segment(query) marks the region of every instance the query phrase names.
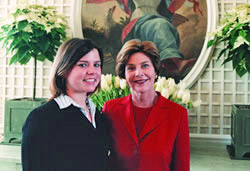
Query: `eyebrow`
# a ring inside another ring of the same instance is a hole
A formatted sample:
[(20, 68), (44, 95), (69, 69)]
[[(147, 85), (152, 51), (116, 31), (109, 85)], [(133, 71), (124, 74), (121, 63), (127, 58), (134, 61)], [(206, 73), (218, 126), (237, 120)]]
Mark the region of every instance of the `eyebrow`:
[[(76, 63), (83, 62), (89, 63), (88, 62), (90, 61), (80, 60)], [(96, 64), (96, 62), (100, 62), (101, 64), (101, 61), (94, 61)]]
[[(142, 64), (149, 63), (151, 61), (144, 61), (139, 64)], [(129, 65), (135, 65), (133, 64), (128, 64), (130, 63), (126, 64), (126, 66)]]

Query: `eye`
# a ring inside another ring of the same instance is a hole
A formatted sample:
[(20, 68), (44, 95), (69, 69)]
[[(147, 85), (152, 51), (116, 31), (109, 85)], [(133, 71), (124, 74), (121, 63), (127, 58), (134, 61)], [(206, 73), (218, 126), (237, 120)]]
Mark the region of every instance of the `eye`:
[(78, 66), (82, 67), (86, 67), (87, 65), (87, 63), (80, 63), (82, 64), (78, 64)]
[(135, 69), (135, 67), (133, 66), (127, 66), (126, 69), (130, 71)]
[(95, 65), (94, 63), (94, 67), (100, 67), (102, 65), (100, 63), (96, 63)]
[(149, 66), (149, 64), (146, 64), (146, 63), (141, 66), (144, 68), (150, 67)]

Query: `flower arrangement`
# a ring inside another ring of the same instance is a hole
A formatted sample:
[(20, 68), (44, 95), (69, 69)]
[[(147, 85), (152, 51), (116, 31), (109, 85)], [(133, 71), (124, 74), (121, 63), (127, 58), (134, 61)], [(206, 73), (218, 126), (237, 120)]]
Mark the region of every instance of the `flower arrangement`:
[(222, 65), (232, 60), (233, 69), (235, 69), (237, 74), (241, 77), (248, 72), (250, 72), (250, 60), (249, 56), (250, 52), (250, 4), (243, 4), (227, 12), (221, 20), (219, 28), (212, 34), (214, 38), (208, 42), (208, 47), (213, 45), (217, 45), (223, 42), (225, 46), (221, 50), (217, 58), (218, 61), (224, 53), (225, 58)]
[[(99, 110), (101, 110), (105, 102), (112, 99), (126, 96), (130, 94), (130, 89), (125, 79), (121, 79), (117, 76), (110, 74), (105, 74), (107, 75), (102, 75), (101, 80), (101, 90), (98, 92), (94, 93), (91, 97), (92, 100), (96, 105)], [(165, 77), (158, 77), (157, 82), (155, 82), (154, 89), (159, 92), (166, 98), (179, 104), (187, 108), (188, 109), (199, 106), (201, 102), (200, 100), (193, 102), (190, 96), (190, 91), (184, 87), (186, 87), (185, 82), (181, 82), (178, 84), (175, 83), (174, 79), (170, 78), (166, 79)]]
[(9, 52), (12, 56), (9, 62), (10, 65), (17, 63), (23, 64), (27, 64), (33, 56), (35, 62), (34, 67), (34, 80), (33, 99), (35, 99), (36, 76), (37, 66), (37, 60), (42, 61), (46, 60), (53, 61), (55, 55), (58, 48), (62, 42), (66, 40), (66, 31), (68, 27), (67, 21), (65, 19), (62, 15), (57, 15), (56, 8), (51, 6), (33, 5), (25, 5), (21, 6), (18, 6), (13, 13), (11, 13), (5, 24), (1, 26), (0, 33), (0, 39), (3, 43), (3, 48), (7, 48), (7, 55)]

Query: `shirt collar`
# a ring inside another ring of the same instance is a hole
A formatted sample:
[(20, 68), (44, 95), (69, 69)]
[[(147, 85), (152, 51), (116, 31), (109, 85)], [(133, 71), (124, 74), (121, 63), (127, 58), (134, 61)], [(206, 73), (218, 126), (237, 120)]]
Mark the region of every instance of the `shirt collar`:
[[(70, 97), (66, 95), (62, 94), (61, 95), (53, 99), (57, 102), (57, 103), (60, 109), (63, 109), (69, 107), (72, 103), (72, 105), (81, 109), (81, 110), (85, 110), (83, 108)], [(90, 98), (87, 97), (88, 99), (91, 111), (92, 114), (96, 113), (95, 112), (96, 107), (94, 103), (92, 102)]]

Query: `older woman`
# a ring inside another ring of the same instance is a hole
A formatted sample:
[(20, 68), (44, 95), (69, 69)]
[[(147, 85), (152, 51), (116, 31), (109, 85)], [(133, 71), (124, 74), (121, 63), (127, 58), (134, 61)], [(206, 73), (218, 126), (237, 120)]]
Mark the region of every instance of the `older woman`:
[(159, 53), (156, 47), (153, 43), (148, 41), (142, 42), (136, 39), (133, 39), (124, 44), (117, 57), (117, 62), (116, 71), (120, 78), (125, 78), (131, 89), (131, 94), (125, 97), (108, 101), (104, 104), (103, 112), (110, 122), (113, 141), (113, 149), (111, 153), (112, 157), (112, 169), (122, 171), (149, 171), (153, 170), (162, 171), (174, 170), (185, 171), (189, 171), (189, 134), (187, 110), (183, 107), (161, 96), (160, 93), (154, 91), (154, 83), (157, 77), (159, 70), (160, 60)]

